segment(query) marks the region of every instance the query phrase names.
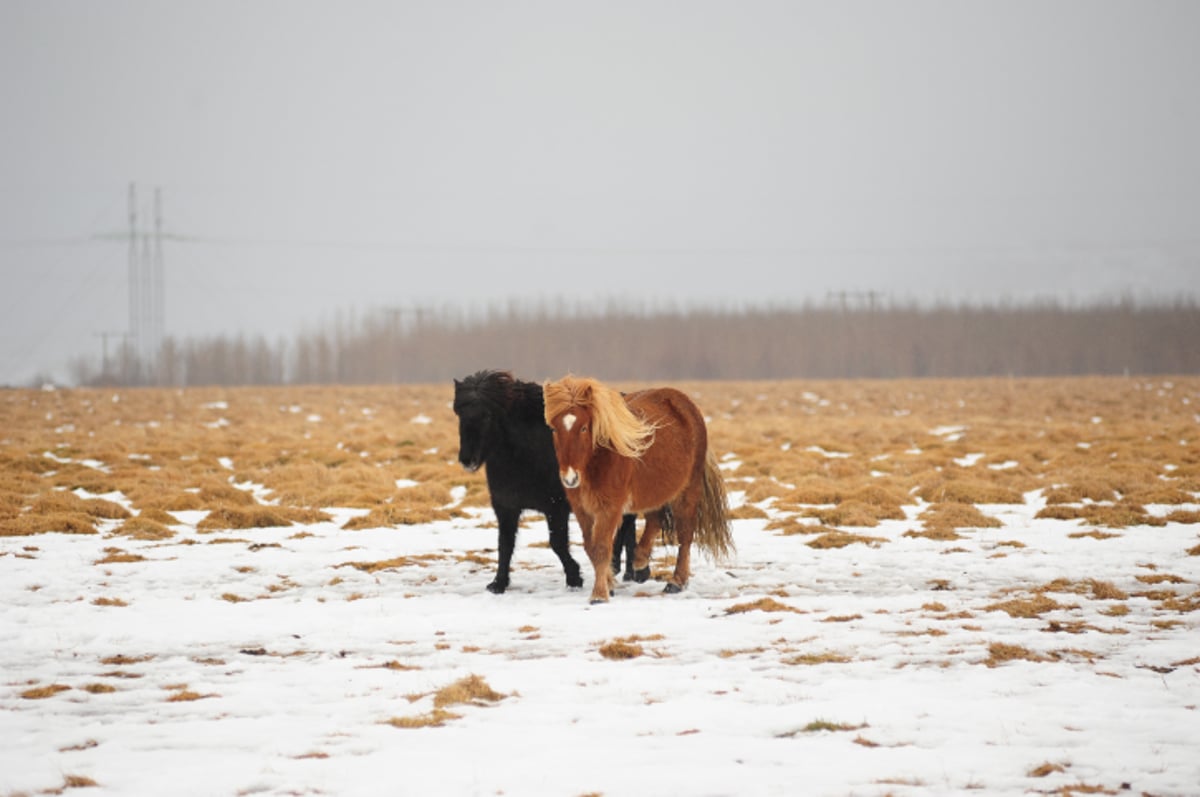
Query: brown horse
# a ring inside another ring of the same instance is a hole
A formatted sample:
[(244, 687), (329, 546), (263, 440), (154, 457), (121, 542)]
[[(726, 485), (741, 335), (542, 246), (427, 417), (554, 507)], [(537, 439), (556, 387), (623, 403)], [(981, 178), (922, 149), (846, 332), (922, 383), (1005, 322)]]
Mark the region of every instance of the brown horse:
[(644, 582), (649, 576), (649, 559), (660, 528), (668, 522), (677, 534), (678, 548), (675, 570), (664, 591), (680, 592), (689, 579), (690, 546), (693, 541), (716, 560), (733, 552), (724, 482), (707, 444), (707, 430), (700, 410), (684, 393), (672, 388), (650, 389), (623, 395), (593, 379), (568, 376), (558, 381), (544, 383), (545, 419), (552, 430), (560, 477), (583, 534), (584, 546), (596, 572), (591, 603), (606, 602), (612, 594), (611, 559), (614, 537), (624, 513), (645, 514), (645, 529), (636, 549), (636, 581)]

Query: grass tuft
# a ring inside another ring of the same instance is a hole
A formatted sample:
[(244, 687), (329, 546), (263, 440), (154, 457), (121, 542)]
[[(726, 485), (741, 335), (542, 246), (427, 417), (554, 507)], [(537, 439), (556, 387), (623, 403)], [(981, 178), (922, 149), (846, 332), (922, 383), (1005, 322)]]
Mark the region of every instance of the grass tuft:
[(972, 504), (962, 503), (939, 503), (932, 505), (920, 514), (920, 518), (924, 523), (926, 530), (931, 532), (967, 528), (998, 528), (1003, 525), (1000, 521), (985, 514)]
[(859, 724), (840, 723), (822, 719), (816, 719), (802, 727), (795, 730), (777, 734), (776, 738), (792, 738), (801, 734), (807, 734), (829, 732), (845, 732), (861, 730), (869, 726), (865, 723)]
[(612, 660), (626, 660), (642, 656), (645, 652), (644, 648), (639, 644), (620, 640), (615, 640), (599, 646), (599, 652), (604, 658)]
[(126, 520), (122, 525), (115, 529), (113, 533), (121, 536), (125, 536), (140, 540), (160, 541), (174, 537), (174, 532), (161, 522), (142, 515)]
[(728, 607), (725, 611), (726, 615), (738, 614), (752, 611), (775, 612), (791, 612), (800, 614), (805, 612), (780, 602), (770, 597), (764, 597), (752, 602), (741, 603)]
[(491, 688), (481, 676), (472, 674), (438, 690), (434, 695), (434, 708), (443, 708), (454, 705), (471, 705), (478, 706), (498, 702), (509, 696), (498, 692)]
[(838, 530), (830, 530), (809, 541), (805, 544), (814, 549), (836, 549), (846, 547), (853, 544), (864, 544), (874, 548), (880, 544), (889, 541), (885, 538), (856, 534)]
[[(498, 692), (491, 688), (481, 676), (472, 674), (438, 690), (433, 693), (433, 710), (420, 715), (405, 717), (394, 717), (384, 721), (384, 724), (405, 729), (443, 726), (446, 722), (461, 718), (461, 715), (447, 710), (448, 707), (458, 705), (485, 706), (494, 704), (511, 696)], [(425, 694), (408, 695), (409, 702), (414, 702), (429, 695)]]
[(54, 532), (70, 534), (97, 534), (98, 530), (90, 516), (80, 512), (54, 512), (46, 514), (24, 514), (14, 518), (0, 522), (0, 536), (27, 536)]
[(398, 728), (408, 729), (443, 726), (449, 721), (461, 718), (462, 715), (436, 708), (433, 711), (414, 716), (400, 717), (394, 717), (386, 720), (385, 724)]
[(30, 688), (20, 693), (20, 697), (24, 699), (45, 699), (51, 697), (65, 691), (69, 691), (72, 687), (61, 684), (51, 684), (46, 686)]
[(98, 787), (99, 785), (96, 781), (89, 777), (85, 776), (68, 774), (64, 778), (63, 789), (83, 788), (92, 787)]
[(1022, 646), (1003, 643), (991, 643), (988, 647), (989, 656), (982, 663), (991, 668), (1010, 661), (1024, 660), (1034, 662), (1045, 662), (1055, 660), (1051, 657), (1045, 656)]
[(847, 663), (853, 661), (850, 657), (830, 651), (822, 653), (816, 653), (800, 654), (783, 659), (784, 664), (796, 666), (810, 666), (834, 663), (834, 664)]
[(1042, 613), (1067, 608), (1042, 593), (1029, 598), (1016, 598), (984, 606), (985, 611), (1002, 611), (1007, 613), (1010, 617), (1026, 619), (1041, 617)]

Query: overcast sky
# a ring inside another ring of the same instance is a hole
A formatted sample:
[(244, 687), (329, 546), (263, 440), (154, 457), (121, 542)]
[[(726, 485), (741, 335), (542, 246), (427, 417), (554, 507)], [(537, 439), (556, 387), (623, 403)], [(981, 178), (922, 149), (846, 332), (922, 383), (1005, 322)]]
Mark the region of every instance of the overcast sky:
[(338, 313), (415, 305), (480, 307), (524, 296), (583, 302), (615, 297), (652, 305), (822, 302), (835, 291), (876, 291), (895, 300), (999, 301), (1051, 296), (1074, 302), (1117, 296), (1157, 297), (1200, 294), (1200, 3), (1187, 0), (776, 2), (562, 2), (77, 2), (0, 0), (0, 385), (63, 369), (71, 355), (100, 356), (101, 334), (127, 330), (127, 193), (136, 182), (145, 219), (154, 187), (163, 190), (167, 335), (263, 334), (273, 339), (332, 322)]

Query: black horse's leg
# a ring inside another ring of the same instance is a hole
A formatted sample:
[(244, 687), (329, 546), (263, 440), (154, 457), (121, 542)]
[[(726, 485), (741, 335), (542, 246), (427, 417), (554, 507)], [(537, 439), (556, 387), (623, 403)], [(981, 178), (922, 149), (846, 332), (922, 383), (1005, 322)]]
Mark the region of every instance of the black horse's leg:
[(509, 585), (509, 578), (511, 561), (514, 549), (520, 513), (520, 509), (503, 508), (493, 505), (499, 528), (498, 537), (498, 566), (495, 578), (487, 587), (488, 591), (498, 594), (503, 594)]
[(618, 530), (614, 540), (611, 570), (614, 576), (621, 572), (622, 556), (625, 546), (626, 521), (631, 516), (625, 515), (623, 519), (622, 523)]
[(625, 566), (622, 581), (634, 581), (634, 553), (637, 540), (636, 527), (636, 515), (624, 515), (614, 543), (613, 562), (613, 571), (614, 575), (621, 573), (621, 565), (622, 553), (624, 554)]
[(567, 586), (571, 588), (578, 588), (584, 586), (579, 565), (570, 554), (568, 529), (569, 523), (569, 510), (565, 507), (553, 509), (546, 517), (549, 530), (549, 539), (551, 548), (558, 557), (562, 565), (566, 579)]

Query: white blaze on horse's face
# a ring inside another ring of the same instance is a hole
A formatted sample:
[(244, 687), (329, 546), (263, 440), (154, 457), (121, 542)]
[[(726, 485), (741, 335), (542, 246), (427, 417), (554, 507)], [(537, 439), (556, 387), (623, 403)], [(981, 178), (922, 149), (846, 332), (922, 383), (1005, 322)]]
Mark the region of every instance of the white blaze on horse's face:
[(580, 486), (582, 479), (581, 471), (571, 462), (579, 457), (578, 451), (586, 445), (583, 440), (587, 431), (587, 422), (580, 423), (580, 417), (571, 411), (560, 417), (554, 429), (555, 446), (560, 472), (560, 479), (565, 488), (574, 489)]

